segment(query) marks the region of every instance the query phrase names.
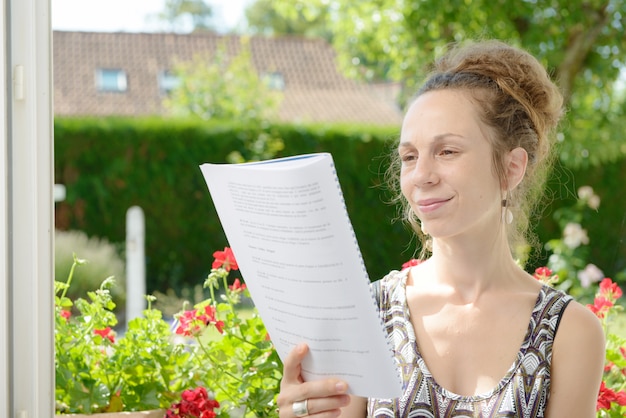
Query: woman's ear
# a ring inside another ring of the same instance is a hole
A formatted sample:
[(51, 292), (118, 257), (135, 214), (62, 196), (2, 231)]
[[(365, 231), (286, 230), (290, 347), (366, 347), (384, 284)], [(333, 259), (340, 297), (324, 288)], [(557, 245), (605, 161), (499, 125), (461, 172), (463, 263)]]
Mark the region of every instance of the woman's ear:
[(515, 189), (523, 179), (526, 169), (528, 161), (528, 155), (525, 149), (518, 147), (509, 152), (506, 158), (505, 163), (506, 174), (508, 183), (506, 188), (509, 190)]

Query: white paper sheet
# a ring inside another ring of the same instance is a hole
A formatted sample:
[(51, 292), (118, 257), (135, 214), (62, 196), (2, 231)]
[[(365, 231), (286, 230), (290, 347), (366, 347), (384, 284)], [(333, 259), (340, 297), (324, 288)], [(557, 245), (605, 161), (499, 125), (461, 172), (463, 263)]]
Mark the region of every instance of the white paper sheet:
[(401, 383), (369, 286), (369, 280), (345, 205), (331, 155), (320, 153), (246, 164), (203, 164), (201, 168), (226, 235), (255, 304), (281, 359), (298, 343), (306, 342), (311, 349), (303, 364), (303, 377), (307, 380), (335, 377), (347, 380), (352, 394), (366, 397), (389, 398), (401, 396)]

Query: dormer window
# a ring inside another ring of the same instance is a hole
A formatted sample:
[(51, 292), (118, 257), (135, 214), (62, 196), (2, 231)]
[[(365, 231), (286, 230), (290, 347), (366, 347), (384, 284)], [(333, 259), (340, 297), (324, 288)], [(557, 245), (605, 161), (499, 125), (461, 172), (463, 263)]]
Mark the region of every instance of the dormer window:
[(167, 94), (179, 86), (181, 82), (180, 78), (171, 72), (167, 70), (159, 71), (158, 78), (158, 82), (159, 90), (161, 94)]
[(265, 73), (262, 78), (266, 83), (268, 87), (272, 90), (280, 91), (284, 91), (285, 87), (285, 82), (283, 74), (279, 72), (272, 72), (268, 73)]
[(100, 68), (96, 70), (96, 84), (98, 91), (105, 92), (123, 92), (127, 91), (127, 76), (125, 71), (120, 69), (108, 69)]

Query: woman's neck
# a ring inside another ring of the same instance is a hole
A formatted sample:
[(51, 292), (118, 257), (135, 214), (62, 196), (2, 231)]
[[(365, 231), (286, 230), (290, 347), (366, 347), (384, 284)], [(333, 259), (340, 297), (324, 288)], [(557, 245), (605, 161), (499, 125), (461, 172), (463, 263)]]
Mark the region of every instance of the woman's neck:
[(463, 299), (475, 300), (485, 291), (503, 288), (517, 281), (525, 274), (515, 262), (513, 258), (505, 236), (500, 236), (491, 243), (477, 240), (467, 240), (463, 243), (459, 240), (435, 239), (433, 243), (433, 252), (429, 262), (430, 277), (439, 284), (453, 287)]

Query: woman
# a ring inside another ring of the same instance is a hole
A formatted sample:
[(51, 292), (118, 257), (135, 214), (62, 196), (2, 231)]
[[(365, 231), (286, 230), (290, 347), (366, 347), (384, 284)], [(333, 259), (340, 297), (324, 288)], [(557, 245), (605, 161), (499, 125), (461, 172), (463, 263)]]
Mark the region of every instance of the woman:
[(405, 115), (396, 160), (405, 215), (432, 254), (424, 262), (400, 272), (394, 270), (380, 282), (380, 309), (404, 384), (404, 395), (398, 399), (366, 399), (348, 396), (345, 382), (331, 379), (305, 383), (300, 375), (300, 364), (307, 352), (306, 345), (297, 346), (286, 358), (278, 403), (281, 418), (308, 415), (314, 417), (476, 417), (594, 417), (604, 358), (604, 335), (595, 315), (570, 297), (539, 282), (517, 265), (511, 252), (524, 236), (530, 211), (539, 196), (550, 159), (550, 140), (562, 113), (562, 97), (539, 62), (524, 51), (493, 40), (455, 48), (436, 63), (435, 70), (418, 93)]

